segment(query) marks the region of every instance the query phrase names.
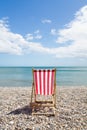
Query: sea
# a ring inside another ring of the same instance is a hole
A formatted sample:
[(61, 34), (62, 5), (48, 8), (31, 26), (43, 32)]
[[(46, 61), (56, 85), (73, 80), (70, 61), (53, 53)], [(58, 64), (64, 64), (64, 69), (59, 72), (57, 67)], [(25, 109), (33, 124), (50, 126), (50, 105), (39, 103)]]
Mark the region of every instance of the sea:
[(60, 87), (69, 86), (67, 87), (74, 86), (87, 86), (87, 67), (76, 67), (78, 66), (71, 67), (67, 66), (69, 67), (59, 67), (61, 66), (54, 67), (50, 66), (52, 67), (47, 67), (43, 66), (45, 67), (0, 67), (0, 87), (31, 87), (32, 85), (32, 78), (33, 80), (32, 76), (33, 78), (32, 73), (32, 68), (39, 69), (49, 69), (56, 68), (57, 72), (56, 70), (56, 82), (57, 86), (62, 86)]

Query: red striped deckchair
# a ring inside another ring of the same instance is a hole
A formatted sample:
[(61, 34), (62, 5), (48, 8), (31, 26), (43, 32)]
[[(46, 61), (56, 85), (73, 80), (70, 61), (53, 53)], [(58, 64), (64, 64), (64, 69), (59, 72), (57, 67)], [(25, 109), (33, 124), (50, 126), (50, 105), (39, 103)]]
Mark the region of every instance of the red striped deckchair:
[[(31, 99), (31, 103), (30, 103), (32, 110), (32, 114), (50, 114), (48, 113), (37, 113), (33, 112), (35, 111), (35, 108), (44, 107), (53, 107), (54, 109), (54, 115), (55, 115), (56, 99), (56, 69), (50, 69), (40, 70), (34, 69), (32, 70), (33, 76), (33, 81), (32, 88)], [(38, 95), (46, 97), (49, 96), (53, 97), (50, 99), (52, 100), (37, 100), (37, 97)]]

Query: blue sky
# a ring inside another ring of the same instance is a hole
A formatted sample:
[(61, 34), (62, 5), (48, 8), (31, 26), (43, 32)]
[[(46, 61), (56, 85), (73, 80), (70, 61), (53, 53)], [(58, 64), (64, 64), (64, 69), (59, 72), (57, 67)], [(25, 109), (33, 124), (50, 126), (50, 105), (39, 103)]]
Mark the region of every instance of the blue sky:
[(87, 0), (42, 0), (4, 0), (0, 1), (0, 66), (87, 66)]

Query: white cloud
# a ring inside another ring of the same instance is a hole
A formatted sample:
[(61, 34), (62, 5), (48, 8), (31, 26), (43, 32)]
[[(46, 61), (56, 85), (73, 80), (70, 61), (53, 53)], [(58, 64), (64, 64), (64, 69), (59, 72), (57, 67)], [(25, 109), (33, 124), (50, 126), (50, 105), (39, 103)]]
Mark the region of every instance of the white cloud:
[(42, 35), (41, 35), (39, 30), (36, 30), (35, 32), (31, 34), (32, 33), (28, 33), (25, 37), (27, 41), (29, 41), (37, 39), (41, 39), (42, 37)]
[(49, 48), (46, 48), (41, 45), (41, 44), (36, 42), (35, 44), (35, 42), (31, 42), (30, 44), (29, 42), (29, 50), (31, 51), (43, 53), (49, 53), (50, 49), (49, 51)]
[(87, 39), (87, 6), (83, 7), (80, 11), (77, 12), (75, 16), (76, 16), (75, 19), (68, 24), (67, 25), (65, 29), (59, 30), (59, 37), (57, 41), (60, 43), (63, 43), (70, 40), (74, 41), (85, 40)]
[(41, 21), (43, 22), (41, 23), (49, 23), (49, 25), (52, 21), (49, 19), (45, 19)]
[(40, 34), (40, 30), (37, 30), (33, 33), (35, 34), (34, 38), (37, 39), (42, 39), (42, 35)]
[(34, 39), (33, 34), (28, 34), (25, 36), (27, 41), (33, 40)]
[(51, 34), (53, 35), (57, 35), (57, 33), (56, 29), (51, 29)]
[(87, 6), (85, 6), (79, 10), (75, 15), (74, 21), (73, 19), (70, 23), (67, 24), (65, 28), (58, 31), (58, 35), (59, 33), (57, 41), (59, 43), (65, 44), (69, 42), (71, 42), (71, 44), (66, 47), (61, 47), (59, 48), (57, 54), (58, 52), (57, 57), (59, 57), (61, 53), (61, 58), (62, 57), (87, 57)]
[(38, 34), (38, 35), (35, 36), (35, 39), (41, 39), (42, 37), (42, 36)]
[(0, 53), (4, 53), (13, 54), (20, 55), (26, 53), (27, 53), (27, 49), (29, 52), (29, 50), (36, 51), (34, 50), (38, 51), (40, 49), (38, 49), (39, 47), (42, 51), (43, 49), (43, 47), (39, 44), (41, 43), (35, 43), (30, 41), (33, 40), (34, 38), (38, 39), (40, 39), (43, 37), (39, 34), (39, 30), (34, 37), (33, 34), (27, 34), (25, 37), (25, 39), (22, 35), (11, 32), (9, 27), (7, 23), (8, 23), (8, 21), (4, 19), (3, 19), (1, 20), (0, 21)]
[(0, 20), (0, 52), (3, 53), (19, 54), (22, 54), (22, 45), (23, 47), (25, 43), (26, 43), (22, 36), (21, 35), (12, 33), (8, 27), (8, 26), (5, 22), (4, 20)]

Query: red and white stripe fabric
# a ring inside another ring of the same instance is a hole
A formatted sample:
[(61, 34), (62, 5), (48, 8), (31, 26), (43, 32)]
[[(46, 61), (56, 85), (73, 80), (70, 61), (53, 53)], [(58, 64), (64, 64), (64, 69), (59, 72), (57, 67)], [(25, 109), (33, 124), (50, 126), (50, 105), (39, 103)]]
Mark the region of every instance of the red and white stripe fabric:
[(36, 94), (45, 95), (52, 95), (53, 94), (54, 82), (55, 74), (55, 70), (34, 70), (34, 82), (35, 86)]

